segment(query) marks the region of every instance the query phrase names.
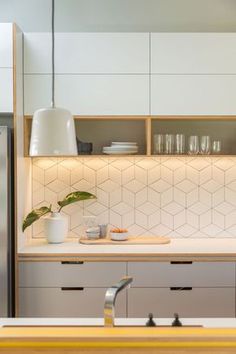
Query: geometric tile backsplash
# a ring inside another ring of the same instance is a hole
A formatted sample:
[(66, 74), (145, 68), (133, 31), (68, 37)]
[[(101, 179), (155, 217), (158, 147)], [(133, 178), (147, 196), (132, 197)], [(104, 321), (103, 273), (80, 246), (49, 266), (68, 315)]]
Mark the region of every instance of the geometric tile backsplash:
[[(78, 238), (83, 232), (83, 215), (96, 215), (98, 223), (107, 223), (115, 226), (128, 228), (132, 235), (168, 235), (174, 238), (181, 237), (201, 238), (206, 237), (236, 237), (236, 157), (217, 157), (213, 156), (205, 157), (182, 156), (176, 157), (165, 156), (155, 157), (99, 157), (94, 157), (58, 158), (42, 158), (32, 159), (32, 204), (35, 209), (47, 203), (53, 205), (67, 194), (74, 190), (80, 190), (89, 191), (97, 195), (97, 200), (78, 203), (64, 208), (64, 213), (69, 216), (70, 224), (70, 231), (68, 237)], [(33, 225), (32, 238), (44, 237), (43, 233), (42, 220)]]

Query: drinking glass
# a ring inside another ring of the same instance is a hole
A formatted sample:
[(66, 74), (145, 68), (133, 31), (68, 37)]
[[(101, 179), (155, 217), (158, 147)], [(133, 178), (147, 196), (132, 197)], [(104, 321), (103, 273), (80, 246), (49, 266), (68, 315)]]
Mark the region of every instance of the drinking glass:
[(199, 137), (197, 136), (191, 136), (189, 137), (188, 146), (188, 154), (193, 155), (197, 155), (199, 152)]
[(166, 134), (165, 137), (165, 144), (164, 153), (167, 154), (173, 154), (174, 152), (174, 144), (175, 138), (174, 140), (175, 136), (172, 134)]
[(100, 238), (106, 238), (108, 230), (108, 224), (100, 224), (98, 225), (100, 229)]
[(154, 137), (154, 154), (163, 154), (164, 150), (164, 136), (161, 134), (155, 134)]
[(215, 154), (220, 154), (221, 152), (221, 141), (219, 140), (214, 140), (212, 143), (212, 153)]
[(185, 152), (185, 135), (183, 134), (176, 134), (175, 139), (175, 153), (178, 154), (184, 154)]
[(211, 145), (210, 136), (202, 136), (201, 138), (200, 149), (200, 153), (203, 155), (209, 155), (211, 152)]
[(96, 216), (92, 216), (88, 215), (90, 216), (83, 216), (82, 219), (82, 230), (83, 236), (86, 236), (86, 230), (90, 228), (95, 227), (99, 224), (97, 222), (97, 218)]

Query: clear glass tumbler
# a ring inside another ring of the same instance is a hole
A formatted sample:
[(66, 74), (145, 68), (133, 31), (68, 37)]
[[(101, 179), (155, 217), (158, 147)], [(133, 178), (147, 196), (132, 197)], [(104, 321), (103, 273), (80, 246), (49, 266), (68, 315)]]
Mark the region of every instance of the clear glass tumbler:
[(188, 146), (188, 154), (193, 155), (197, 155), (199, 152), (199, 137), (197, 136), (191, 136), (189, 137)]
[(183, 134), (176, 134), (175, 139), (175, 153), (178, 154), (184, 154), (185, 152), (185, 135)]
[(96, 216), (92, 216), (88, 215), (90, 216), (83, 216), (82, 219), (82, 232), (83, 236), (86, 236), (86, 230), (93, 227), (97, 227), (98, 223), (97, 222), (97, 218)]
[(209, 155), (211, 152), (211, 143), (210, 136), (202, 136), (201, 138), (200, 149), (200, 153), (203, 155)]
[(166, 134), (165, 137), (165, 142), (164, 153), (167, 154), (174, 154), (174, 146), (175, 136), (172, 134)]
[(154, 154), (163, 154), (164, 152), (164, 136), (161, 134), (155, 134), (154, 137)]
[(212, 143), (212, 153), (215, 154), (220, 154), (221, 152), (221, 141), (219, 140), (214, 140)]

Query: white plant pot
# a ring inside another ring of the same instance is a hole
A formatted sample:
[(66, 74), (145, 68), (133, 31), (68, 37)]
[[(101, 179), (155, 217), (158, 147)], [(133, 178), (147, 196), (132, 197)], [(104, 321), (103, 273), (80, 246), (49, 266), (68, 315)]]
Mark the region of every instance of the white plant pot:
[(48, 243), (63, 243), (68, 233), (68, 217), (65, 216), (58, 212), (54, 212), (49, 215), (49, 216), (45, 217), (44, 222), (44, 227), (45, 235), (47, 239)]

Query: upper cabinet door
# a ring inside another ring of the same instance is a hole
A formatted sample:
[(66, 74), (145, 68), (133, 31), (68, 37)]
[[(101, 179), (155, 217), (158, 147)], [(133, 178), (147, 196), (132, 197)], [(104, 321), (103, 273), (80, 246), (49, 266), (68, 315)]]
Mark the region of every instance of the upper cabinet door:
[(156, 115), (236, 115), (236, 75), (152, 75), (151, 82), (151, 114)]
[(0, 26), (0, 68), (12, 68), (13, 66), (13, 41), (12, 24), (10, 23), (1, 23)]
[[(55, 86), (55, 93), (56, 105), (64, 107), (70, 110), (72, 114), (93, 115), (146, 115), (149, 111), (149, 75), (56, 75)], [(32, 114), (37, 109), (49, 106), (51, 98), (51, 79), (50, 75), (25, 75), (25, 114)]]
[(151, 33), (151, 73), (164, 74), (236, 74), (236, 33)]
[(0, 68), (0, 112), (5, 112), (3, 113), (13, 112), (13, 70), (10, 68)]
[[(74, 74), (78, 73), (107, 74), (145, 74), (149, 73), (149, 33), (57, 33), (55, 39), (55, 67), (56, 73), (65, 73)], [(25, 73), (51, 73), (51, 35), (47, 33), (27, 33), (24, 38), (25, 44)]]
[(13, 112), (13, 40), (12, 23), (4, 23), (0, 25), (0, 112)]

